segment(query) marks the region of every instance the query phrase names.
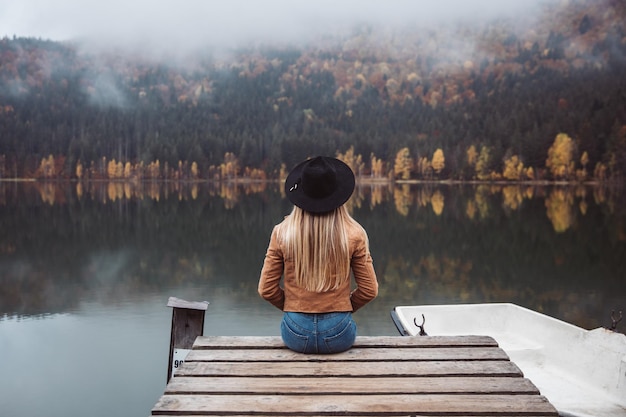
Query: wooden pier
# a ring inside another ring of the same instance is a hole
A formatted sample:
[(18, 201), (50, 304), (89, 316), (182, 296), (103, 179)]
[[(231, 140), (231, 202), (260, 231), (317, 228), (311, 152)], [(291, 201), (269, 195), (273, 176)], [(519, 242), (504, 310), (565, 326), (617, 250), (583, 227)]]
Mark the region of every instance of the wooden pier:
[(352, 349), (343, 353), (331, 355), (305, 355), (289, 351), (278, 337), (248, 337), (200, 336), (195, 341), (192, 350), (181, 367), (177, 369), (152, 411), (152, 415), (175, 416), (446, 416), (558, 416), (557, 411), (498, 346), (494, 339), (486, 336), (358, 337)]

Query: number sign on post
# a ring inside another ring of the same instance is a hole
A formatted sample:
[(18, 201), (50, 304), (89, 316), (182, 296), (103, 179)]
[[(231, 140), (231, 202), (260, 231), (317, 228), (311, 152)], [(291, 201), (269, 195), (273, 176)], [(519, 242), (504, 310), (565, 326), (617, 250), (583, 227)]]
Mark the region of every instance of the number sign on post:
[(207, 301), (199, 302), (191, 302), (180, 299), (174, 297), (170, 297), (167, 304), (168, 307), (173, 307), (168, 370), (167, 381), (169, 381), (175, 370), (179, 368), (184, 362), (187, 355), (191, 350), (195, 339), (203, 334), (205, 312), (209, 303)]

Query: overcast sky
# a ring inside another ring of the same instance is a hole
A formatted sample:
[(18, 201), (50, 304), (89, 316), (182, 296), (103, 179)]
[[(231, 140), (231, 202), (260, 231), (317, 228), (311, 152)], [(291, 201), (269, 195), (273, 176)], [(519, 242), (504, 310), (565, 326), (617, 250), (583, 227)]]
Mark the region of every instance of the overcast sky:
[(105, 44), (144, 43), (173, 47), (183, 44), (232, 45), (252, 41), (268, 43), (275, 42), (289, 43), (338, 28), (348, 28), (357, 23), (369, 23), (399, 26), (409, 24), (438, 24), (445, 21), (452, 22), (458, 19), (478, 19), (499, 16), (516, 17), (536, 10), (536, 5), (544, 0), (312, 0), (305, 1), (291, 0), (56, 0), (0, 0), (0, 36), (38, 37), (55, 40), (96, 40)]

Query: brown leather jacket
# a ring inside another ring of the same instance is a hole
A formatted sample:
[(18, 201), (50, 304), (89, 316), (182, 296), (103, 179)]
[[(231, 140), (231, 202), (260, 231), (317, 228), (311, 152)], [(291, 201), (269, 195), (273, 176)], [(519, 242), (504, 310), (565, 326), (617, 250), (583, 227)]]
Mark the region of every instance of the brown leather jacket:
[[(352, 255), (351, 262), (351, 267), (356, 283), (356, 288), (351, 293), (351, 283), (349, 279), (338, 289), (320, 293), (310, 292), (295, 285), (294, 280), (294, 266), (291, 260), (285, 260), (281, 243), (278, 238), (276, 225), (272, 232), (260, 277), (258, 291), (261, 296), (282, 311), (309, 313), (354, 312), (375, 298), (378, 293), (378, 284), (371, 255), (367, 249), (367, 236), (361, 228), (350, 227), (348, 231), (349, 241), (349, 249)], [(284, 273), (283, 287), (279, 284)]]

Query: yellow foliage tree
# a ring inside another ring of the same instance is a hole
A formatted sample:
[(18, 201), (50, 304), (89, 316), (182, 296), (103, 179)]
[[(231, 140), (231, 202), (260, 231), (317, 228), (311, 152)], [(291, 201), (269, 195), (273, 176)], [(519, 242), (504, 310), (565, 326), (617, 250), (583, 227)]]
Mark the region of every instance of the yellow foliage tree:
[(55, 162), (54, 158), (52, 154), (51, 154), (46, 158), (42, 158), (40, 165), (40, 169), (41, 173), (44, 178), (51, 178), (55, 176), (56, 175), (55, 166)]
[(476, 162), (475, 169), (476, 174), (478, 179), (483, 180), (490, 178), (489, 169), (488, 170), (491, 157), (489, 148), (484, 145), (481, 149), (480, 153)]
[(467, 150), (466, 152), (467, 156), (467, 161), (469, 166), (473, 167), (477, 164), (478, 153), (475, 146), (471, 145)]
[(113, 160), (109, 161), (107, 165), (107, 175), (109, 179), (118, 179), (122, 178), (123, 174), (123, 166), (121, 162), (118, 163), (114, 158)]
[(580, 161), (582, 166), (584, 170), (586, 170), (586, 166), (589, 162), (589, 159), (587, 151), (584, 151), (581, 157)]
[(573, 158), (575, 149), (575, 145), (571, 138), (566, 133), (559, 133), (556, 137), (553, 144), (548, 151), (548, 157), (546, 161), (546, 166), (550, 171), (555, 179), (568, 179), (574, 171), (574, 163)]
[(504, 165), (503, 176), (505, 179), (512, 180), (519, 180), (522, 176), (524, 172), (524, 166), (523, 164), (517, 155), (514, 155), (504, 161)]
[(395, 158), (394, 169), (394, 174), (396, 178), (400, 178), (406, 180), (410, 179), (411, 172), (413, 169), (413, 160), (410, 155), (409, 148), (405, 147), (399, 150)]
[(356, 177), (361, 176), (365, 165), (360, 154), (359, 155), (355, 155), (353, 146), (350, 147), (345, 154), (338, 152), (336, 154), (337, 159), (341, 160), (349, 166), (353, 171)]
[(126, 162), (126, 163), (124, 166), (123, 177), (127, 179), (131, 177), (132, 173), (132, 166), (130, 162)]
[(372, 153), (370, 157), (371, 171), (371, 176), (374, 178), (380, 178), (384, 177), (384, 168), (383, 161), (379, 158), (378, 158)]
[(230, 179), (235, 178), (239, 175), (240, 165), (239, 161), (235, 155), (231, 152), (227, 152), (224, 157), (224, 162), (220, 166), (220, 171), (222, 179), (228, 178)]
[(84, 173), (84, 169), (82, 164), (81, 161), (78, 161), (76, 166), (76, 170), (75, 172), (76, 176), (78, 179), (82, 179)]
[(445, 158), (442, 149), (438, 148), (439, 149), (436, 149), (433, 155), (431, 164), (433, 169), (436, 174), (440, 174), (443, 169), (445, 168)]

